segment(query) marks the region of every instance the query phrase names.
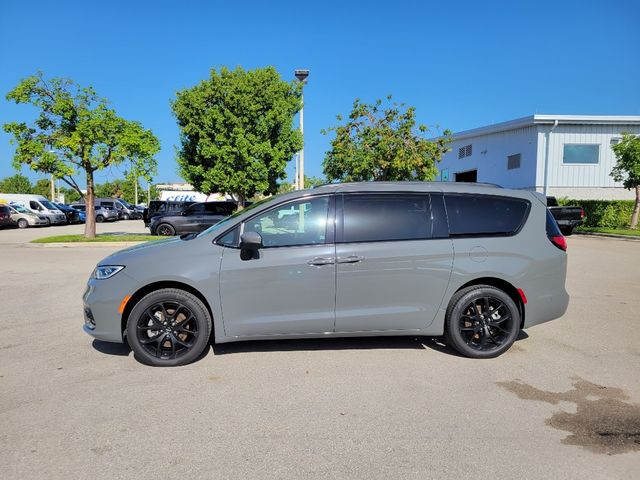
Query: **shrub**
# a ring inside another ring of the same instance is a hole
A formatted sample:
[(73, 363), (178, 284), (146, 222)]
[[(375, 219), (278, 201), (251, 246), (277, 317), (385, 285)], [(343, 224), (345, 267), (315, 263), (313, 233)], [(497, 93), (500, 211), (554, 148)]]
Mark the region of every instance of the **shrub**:
[(585, 213), (584, 226), (591, 227), (618, 228), (629, 228), (631, 217), (634, 206), (634, 200), (581, 200), (562, 198), (558, 198), (559, 205), (577, 205), (582, 207)]

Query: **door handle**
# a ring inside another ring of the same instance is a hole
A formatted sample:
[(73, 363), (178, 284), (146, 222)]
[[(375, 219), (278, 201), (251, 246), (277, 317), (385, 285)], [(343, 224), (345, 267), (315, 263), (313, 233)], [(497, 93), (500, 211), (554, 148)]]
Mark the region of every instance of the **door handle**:
[(338, 257), (337, 259), (337, 263), (341, 264), (348, 263), (357, 263), (365, 259), (364, 258), (363, 256), (353, 255), (349, 255), (351, 256), (343, 257)]
[(307, 264), (313, 266), (317, 266), (330, 265), (335, 263), (334, 258), (318, 257), (312, 258), (314, 259), (308, 261)]

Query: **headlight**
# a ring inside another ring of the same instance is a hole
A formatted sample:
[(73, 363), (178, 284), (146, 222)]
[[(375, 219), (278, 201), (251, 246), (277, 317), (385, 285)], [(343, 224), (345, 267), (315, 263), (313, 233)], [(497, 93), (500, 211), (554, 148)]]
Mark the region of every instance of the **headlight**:
[(112, 277), (125, 268), (124, 266), (105, 265), (103, 266), (97, 266), (92, 274), (95, 279), (107, 279)]

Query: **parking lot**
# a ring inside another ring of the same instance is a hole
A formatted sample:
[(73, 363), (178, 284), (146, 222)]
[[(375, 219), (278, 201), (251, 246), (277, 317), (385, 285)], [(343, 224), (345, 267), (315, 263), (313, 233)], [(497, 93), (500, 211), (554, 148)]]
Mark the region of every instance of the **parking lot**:
[[(27, 240), (41, 236), (82, 232), (83, 225), (56, 228), (0, 231), (0, 298), (2, 304), (0, 350), (0, 479), (62, 478), (368, 478), (495, 478), (604, 479), (636, 478), (640, 467), (640, 330), (638, 310), (640, 278), (640, 242), (577, 236), (569, 238), (569, 268), (567, 286), (572, 301), (564, 318), (528, 330), (504, 356), (486, 361), (464, 359), (430, 338), (386, 338), (249, 342), (216, 346), (200, 362), (184, 367), (163, 370), (138, 364), (127, 347), (94, 341), (82, 332), (82, 291), (95, 264), (115, 247), (79, 246), (68, 248), (25, 246)], [(145, 233), (141, 220), (98, 225), (98, 232)]]

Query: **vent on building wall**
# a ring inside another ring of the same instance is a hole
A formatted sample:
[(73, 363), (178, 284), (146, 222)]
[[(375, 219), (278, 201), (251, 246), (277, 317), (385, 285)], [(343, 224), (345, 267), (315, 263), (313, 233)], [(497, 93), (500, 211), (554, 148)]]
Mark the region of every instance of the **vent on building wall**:
[(458, 158), (461, 159), (472, 155), (472, 145), (470, 144), (459, 148)]
[(514, 169), (520, 168), (521, 160), (521, 154), (513, 154), (515, 155), (510, 155), (506, 158), (508, 159), (507, 167), (509, 170)]

